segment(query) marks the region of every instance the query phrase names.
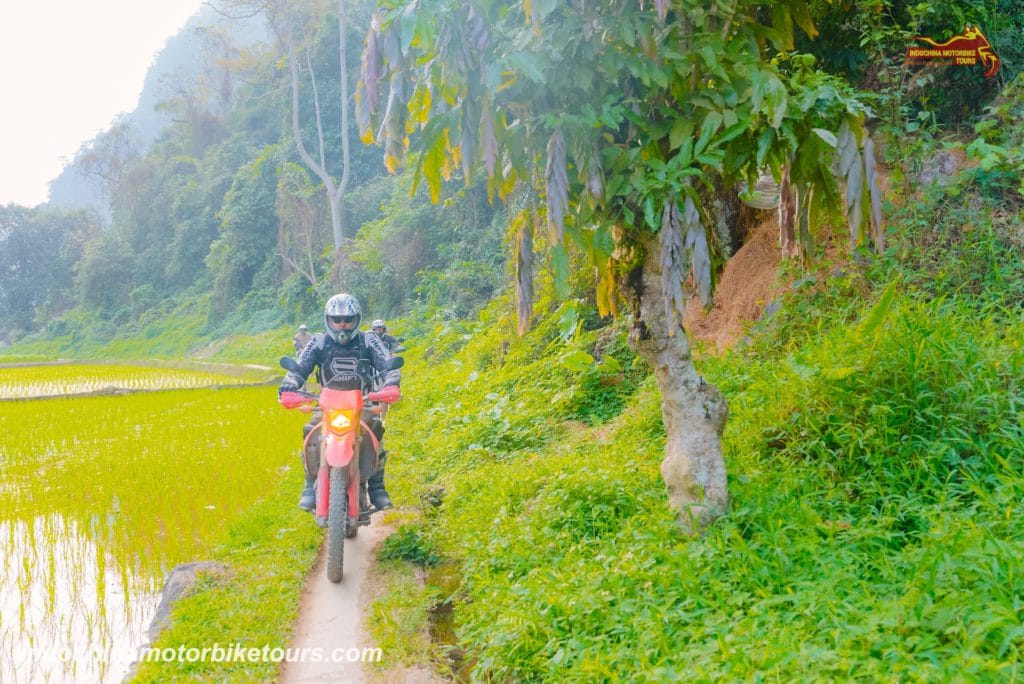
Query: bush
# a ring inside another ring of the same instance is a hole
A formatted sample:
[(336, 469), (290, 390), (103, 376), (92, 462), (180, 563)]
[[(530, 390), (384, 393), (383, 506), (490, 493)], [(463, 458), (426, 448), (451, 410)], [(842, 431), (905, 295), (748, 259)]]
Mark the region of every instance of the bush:
[(405, 525), (385, 539), (378, 553), (379, 560), (404, 560), (420, 566), (427, 567), (439, 564), (442, 559), (432, 544), (418, 527), (411, 525)]

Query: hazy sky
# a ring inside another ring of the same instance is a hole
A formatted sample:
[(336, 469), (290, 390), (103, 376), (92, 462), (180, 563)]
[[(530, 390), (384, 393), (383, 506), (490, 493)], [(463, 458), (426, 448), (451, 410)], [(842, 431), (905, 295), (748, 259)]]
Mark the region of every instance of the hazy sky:
[(47, 183), (59, 175), (66, 161), (71, 160), (81, 144), (108, 127), (119, 113), (131, 111), (137, 103), (148, 67), (168, 39), (177, 33), (202, 4), (202, 0), (0, 0), (0, 205), (14, 203), (32, 207), (47, 200)]

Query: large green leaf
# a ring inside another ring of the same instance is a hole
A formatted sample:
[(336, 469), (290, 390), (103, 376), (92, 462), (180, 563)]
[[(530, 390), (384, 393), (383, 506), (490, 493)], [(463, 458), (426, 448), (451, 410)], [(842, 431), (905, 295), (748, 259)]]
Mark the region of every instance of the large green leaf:
[(544, 84), (546, 79), (541, 69), (541, 63), (540, 58), (532, 53), (518, 51), (510, 53), (507, 57), (509, 65), (516, 71), (538, 84)]
[(594, 359), (590, 354), (585, 351), (576, 349), (565, 353), (559, 359), (559, 364), (568, 370), (575, 372), (583, 372), (593, 367)]
[(695, 143), (693, 152), (694, 156), (699, 156), (707, 146), (711, 140), (713, 135), (717, 132), (722, 122), (722, 114), (716, 111), (712, 111), (707, 114), (702, 122), (699, 136), (697, 142)]

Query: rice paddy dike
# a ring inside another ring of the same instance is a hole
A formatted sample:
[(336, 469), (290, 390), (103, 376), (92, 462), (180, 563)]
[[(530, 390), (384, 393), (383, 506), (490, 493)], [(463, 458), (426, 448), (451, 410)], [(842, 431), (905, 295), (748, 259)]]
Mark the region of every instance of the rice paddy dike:
[(291, 470), (296, 418), (279, 409), (266, 382), (271, 372), (257, 368), (69, 364), (5, 365), (0, 374), (0, 681), (120, 681), (143, 642), (166, 574), (180, 563), (211, 558), (229, 526)]

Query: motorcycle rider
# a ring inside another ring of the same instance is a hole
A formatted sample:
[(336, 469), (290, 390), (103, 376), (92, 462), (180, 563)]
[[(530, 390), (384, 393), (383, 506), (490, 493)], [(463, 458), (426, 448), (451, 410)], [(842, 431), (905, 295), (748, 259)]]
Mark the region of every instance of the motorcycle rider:
[(312, 336), (308, 331), (306, 324), (301, 324), (298, 329), (298, 333), (293, 338), (293, 344), (296, 354), (300, 353), (304, 348)]
[(400, 350), (400, 340), (386, 332), (387, 328), (385, 322), (381, 319), (376, 319), (371, 324), (371, 329), (381, 340), (388, 351), (394, 353)]
[[(400, 384), (400, 370), (387, 370), (387, 363), (392, 355), (376, 335), (360, 331), (361, 308), (357, 299), (350, 294), (340, 293), (333, 296), (326, 302), (324, 310), (324, 324), (326, 332), (314, 334), (297, 358), (298, 372), (288, 371), (279, 388), (279, 392), (293, 391), (302, 386), (315, 368), (320, 386), (336, 389), (362, 389), (371, 387), (375, 373), (381, 376), (383, 386)], [(378, 470), (367, 479), (367, 493), (374, 508), (380, 510), (391, 508), (392, 504), (384, 484), (385, 451), (381, 450), (378, 459)], [(308, 471), (298, 506), (310, 512), (315, 506), (315, 467), (312, 476)], [(318, 445), (311, 438), (304, 462), (315, 464), (319, 461)], [(370, 425), (379, 442), (383, 438), (384, 429), (378, 418)], [(304, 439), (320, 420), (317, 411), (304, 428)], [(373, 440), (363, 439), (361, 449), (368, 449), (372, 460)]]

